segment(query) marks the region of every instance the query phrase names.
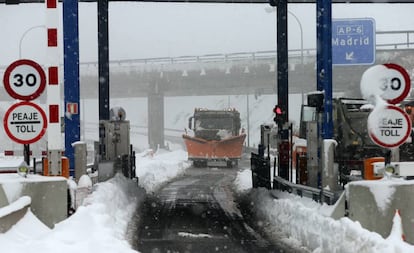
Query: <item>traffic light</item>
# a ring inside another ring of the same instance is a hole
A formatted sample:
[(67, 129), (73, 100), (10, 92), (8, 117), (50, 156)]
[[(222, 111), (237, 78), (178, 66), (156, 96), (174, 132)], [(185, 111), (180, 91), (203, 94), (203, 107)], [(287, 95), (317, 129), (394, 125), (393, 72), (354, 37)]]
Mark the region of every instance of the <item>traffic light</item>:
[(308, 97), (308, 106), (313, 107), (315, 107), (317, 112), (322, 112), (324, 109), (324, 94), (322, 93), (315, 93), (313, 94), (309, 94)]
[(279, 126), (281, 126), (284, 122), (283, 115), (284, 113), (282, 108), (280, 107), (282, 106), (276, 105), (273, 110), (274, 114), (275, 112), (274, 122)]

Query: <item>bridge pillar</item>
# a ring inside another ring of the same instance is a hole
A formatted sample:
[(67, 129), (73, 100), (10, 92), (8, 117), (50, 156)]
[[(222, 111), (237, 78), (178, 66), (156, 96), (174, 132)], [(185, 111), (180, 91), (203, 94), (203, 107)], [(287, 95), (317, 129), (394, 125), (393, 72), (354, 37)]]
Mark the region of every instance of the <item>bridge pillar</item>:
[(148, 143), (150, 147), (155, 150), (159, 147), (164, 148), (165, 147), (164, 138), (164, 98), (163, 94), (159, 92), (149, 93), (148, 96)]

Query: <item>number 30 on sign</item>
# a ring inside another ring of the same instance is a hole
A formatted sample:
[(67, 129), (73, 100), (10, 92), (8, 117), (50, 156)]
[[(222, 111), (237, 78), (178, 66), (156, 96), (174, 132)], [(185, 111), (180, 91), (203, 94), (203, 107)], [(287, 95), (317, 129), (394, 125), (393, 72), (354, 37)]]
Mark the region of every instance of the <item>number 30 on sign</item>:
[(40, 96), (44, 90), (46, 86), (46, 78), (45, 73), (40, 65), (35, 62), (31, 60), (25, 59), (21, 59), (23, 60), (18, 60), (9, 65), (6, 70), (4, 75), (3, 82), (5, 88), (9, 95), (14, 98), (17, 99), (28, 101), (32, 100)]

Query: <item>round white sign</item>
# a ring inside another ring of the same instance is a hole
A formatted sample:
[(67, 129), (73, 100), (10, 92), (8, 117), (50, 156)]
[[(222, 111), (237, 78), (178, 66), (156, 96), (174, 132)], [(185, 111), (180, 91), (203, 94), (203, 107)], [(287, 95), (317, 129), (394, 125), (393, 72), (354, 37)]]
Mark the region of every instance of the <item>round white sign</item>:
[(368, 118), (368, 132), (373, 142), (380, 146), (387, 148), (392, 148), (397, 147), (404, 143), (410, 135), (412, 130), (411, 122), (408, 115), (400, 108), (394, 105), (388, 105), (384, 107), (376, 107), (370, 114)]
[(410, 91), (411, 87), (411, 83), (410, 78), (406, 70), (402, 67), (396, 64), (390, 63), (388, 64), (376, 65), (371, 67), (364, 72), (361, 79), (361, 91), (364, 97), (368, 97), (378, 95), (389, 103), (392, 104), (396, 104), (402, 101), (406, 98)]
[(41, 66), (32, 60), (23, 59), (14, 62), (8, 66), (5, 72), (3, 79), (4, 86), (9, 95), (16, 99), (24, 100), (28, 101), (39, 97), (44, 90), (46, 86), (46, 77), (44, 72)]
[(4, 128), (8, 136), (14, 141), (21, 144), (28, 144), (33, 143), (37, 141), (42, 138), (46, 131), (47, 127), (47, 120), (45, 112), (37, 105), (28, 101), (24, 101), (13, 105), (8, 109), (4, 116), (3, 120)]

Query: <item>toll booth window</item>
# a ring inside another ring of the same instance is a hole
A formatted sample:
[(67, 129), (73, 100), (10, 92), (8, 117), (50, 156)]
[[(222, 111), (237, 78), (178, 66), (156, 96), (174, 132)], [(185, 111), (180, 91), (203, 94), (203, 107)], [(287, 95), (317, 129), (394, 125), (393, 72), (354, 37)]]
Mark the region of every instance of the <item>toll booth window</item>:
[(316, 121), (316, 115), (317, 117), (316, 108), (314, 107), (304, 106), (303, 109), (302, 121), (307, 122)]

